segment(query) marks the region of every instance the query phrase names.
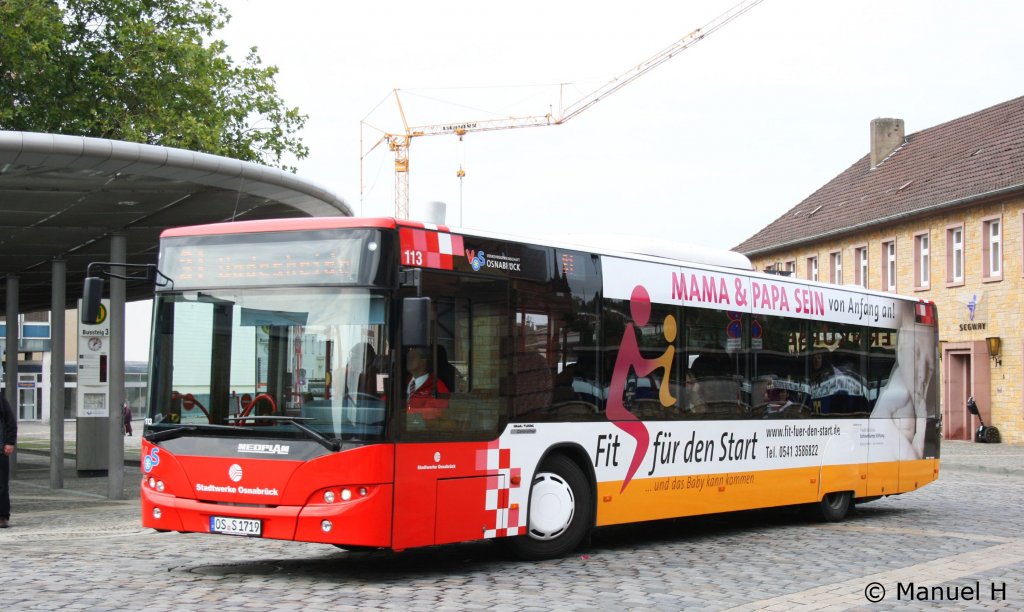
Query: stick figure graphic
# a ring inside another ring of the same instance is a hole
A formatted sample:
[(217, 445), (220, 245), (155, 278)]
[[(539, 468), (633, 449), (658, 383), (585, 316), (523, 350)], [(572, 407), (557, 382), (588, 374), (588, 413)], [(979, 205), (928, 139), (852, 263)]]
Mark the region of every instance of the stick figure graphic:
[(663, 334), (668, 344), (664, 353), (655, 359), (643, 359), (638, 346), (634, 324), (643, 328), (649, 321), (651, 312), (651, 300), (644, 286), (637, 285), (633, 290), (630, 300), (630, 311), (633, 322), (626, 324), (613, 369), (605, 415), (620, 429), (635, 439), (636, 447), (620, 491), (624, 491), (639, 467), (648, 449), (649, 434), (645, 424), (624, 406), (623, 396), (631, 368), (641, 378), (662, 367), (664, 371), (659, 397), (662, 406), (671, 406), (676, 400), (671, 395), (668, 382), (675, 350), (673, 344), (678, 329), (673, 315), (666, 316), (663, 327)]

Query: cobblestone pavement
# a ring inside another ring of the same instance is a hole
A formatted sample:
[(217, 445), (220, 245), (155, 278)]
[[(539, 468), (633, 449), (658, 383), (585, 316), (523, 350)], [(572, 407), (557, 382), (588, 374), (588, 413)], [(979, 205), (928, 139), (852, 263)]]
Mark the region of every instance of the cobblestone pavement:
[[(815, 523), (793, 510), (758, 511), (598, 530), (590, 546), (560, 560), (532, 563), (514, 560), (492, 542), (414, 550), (403, 553), (347, 552), (329, 546), (210, 535), (159, 533), (139, 527), (138, 470), (125, 468), (127, 500), (107, 501), (106, 478), (77, 478), (72, 460), (66, 461), (65, 489), (50, 490), (48, 456), (23, 453), (12, 486), (14, 501), (13, 529), (0, 531), (0, 607), (4, 610), (199, 610), (339, 610), (352, 609), (453, 610), (648, 610), (991, 609), (1024, 607), (1024, 469), (1024, 448), (947, 443), (941, 479), (919, 491), (858, 506), (853, 517), (840, 524)], [(868, 603), (882, 591), (886, 593), (879, 604)]]

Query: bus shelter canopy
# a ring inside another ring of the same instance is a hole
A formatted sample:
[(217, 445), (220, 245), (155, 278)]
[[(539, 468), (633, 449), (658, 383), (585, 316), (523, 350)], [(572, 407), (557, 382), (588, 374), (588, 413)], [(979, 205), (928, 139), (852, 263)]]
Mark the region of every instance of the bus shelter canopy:
[[(18, 311), (27, 313), (51, 309), (52, 262), (57, 258), (66, 261), (66, 306), (75, 307), (89, 263), (110, 261), (110, 236), (122, 233), (127, 239), (127, 264), (156, 264), (159, 233), (170, 227), (228, 221), (307, 216), (352, 216), (352, 212), (342, 199), (314, 183), (278, 169), (223, 157), (172, 148), (94, 138), (39, 133), (0, 131), (0, 276), (18, 275)], [(127, 283), (127, 300), (147, 298), (152, 292), (151, 283)], [(0, 313), (7, 305), (0, 299)]]

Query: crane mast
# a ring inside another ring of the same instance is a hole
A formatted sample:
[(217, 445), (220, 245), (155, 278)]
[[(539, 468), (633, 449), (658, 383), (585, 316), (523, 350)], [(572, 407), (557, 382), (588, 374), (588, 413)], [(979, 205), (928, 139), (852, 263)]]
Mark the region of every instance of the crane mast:
[(416, 126), (409, 127), (397, 88), (393, 91), (403, 125), (404, 132), (396, 134), (384, 132), (381, 138), (364, 153), (363, 157), (383, 142), (394, 155), (395, 185), (395, 217), (403, 219), (409, 218), (409, 152), (412, 138), (446, 134), (453, 134), (461, 137), (468, 133), (520, 128), (549, 126), (563, 124), (605, 98), (694, 45), (751, 9), (764, 0), (743, 0), (722, 13), (706, 24), (696, 29), (659, 52), (611, 79), (602, 86), (561, 108), (556, 116), (551, 112), (541, 115), (516, 116)]

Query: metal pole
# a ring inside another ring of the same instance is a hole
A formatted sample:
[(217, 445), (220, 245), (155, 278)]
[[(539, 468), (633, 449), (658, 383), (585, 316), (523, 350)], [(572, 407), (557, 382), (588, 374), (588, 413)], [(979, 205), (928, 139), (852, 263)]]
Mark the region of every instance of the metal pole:
[[(122, 408), (125, 397), (125, 310), (126, 293), (125, 281), (115, 276), (125, 276), (124, 266), (113, 265), (111, 269), (110, 286), (110, 314), (109, 391), (110, 402), (108, 408), (109, 419), (108, 478), (108, 498), (112, 500), (124, 499), (124, 446)], [(111, 248), (110, 261), (115, 264), (126, 263), (126, 235), (119, 233), (111, 234)]]
[(60, 489), (64, 487), (63, 476), (64, 452), (65, 362), (66, 261), (56, 258), (52, 261), (51, 333), (50, 399), (50, 489)]
[[(7, 288), (5, 317), (6, 323), (5, 394), (9, 404), (13, 410), (15, 421), (19, 420), (18, 390), (19, 344), (19, 312), (18, 308), (19, 296), (19, 277), (15, 275), (8, 275), (6, 284)], [(17, 446), (15, 452), (9, 457), (10, 473), (11, 479), (15, 477), (17, 461)]]

